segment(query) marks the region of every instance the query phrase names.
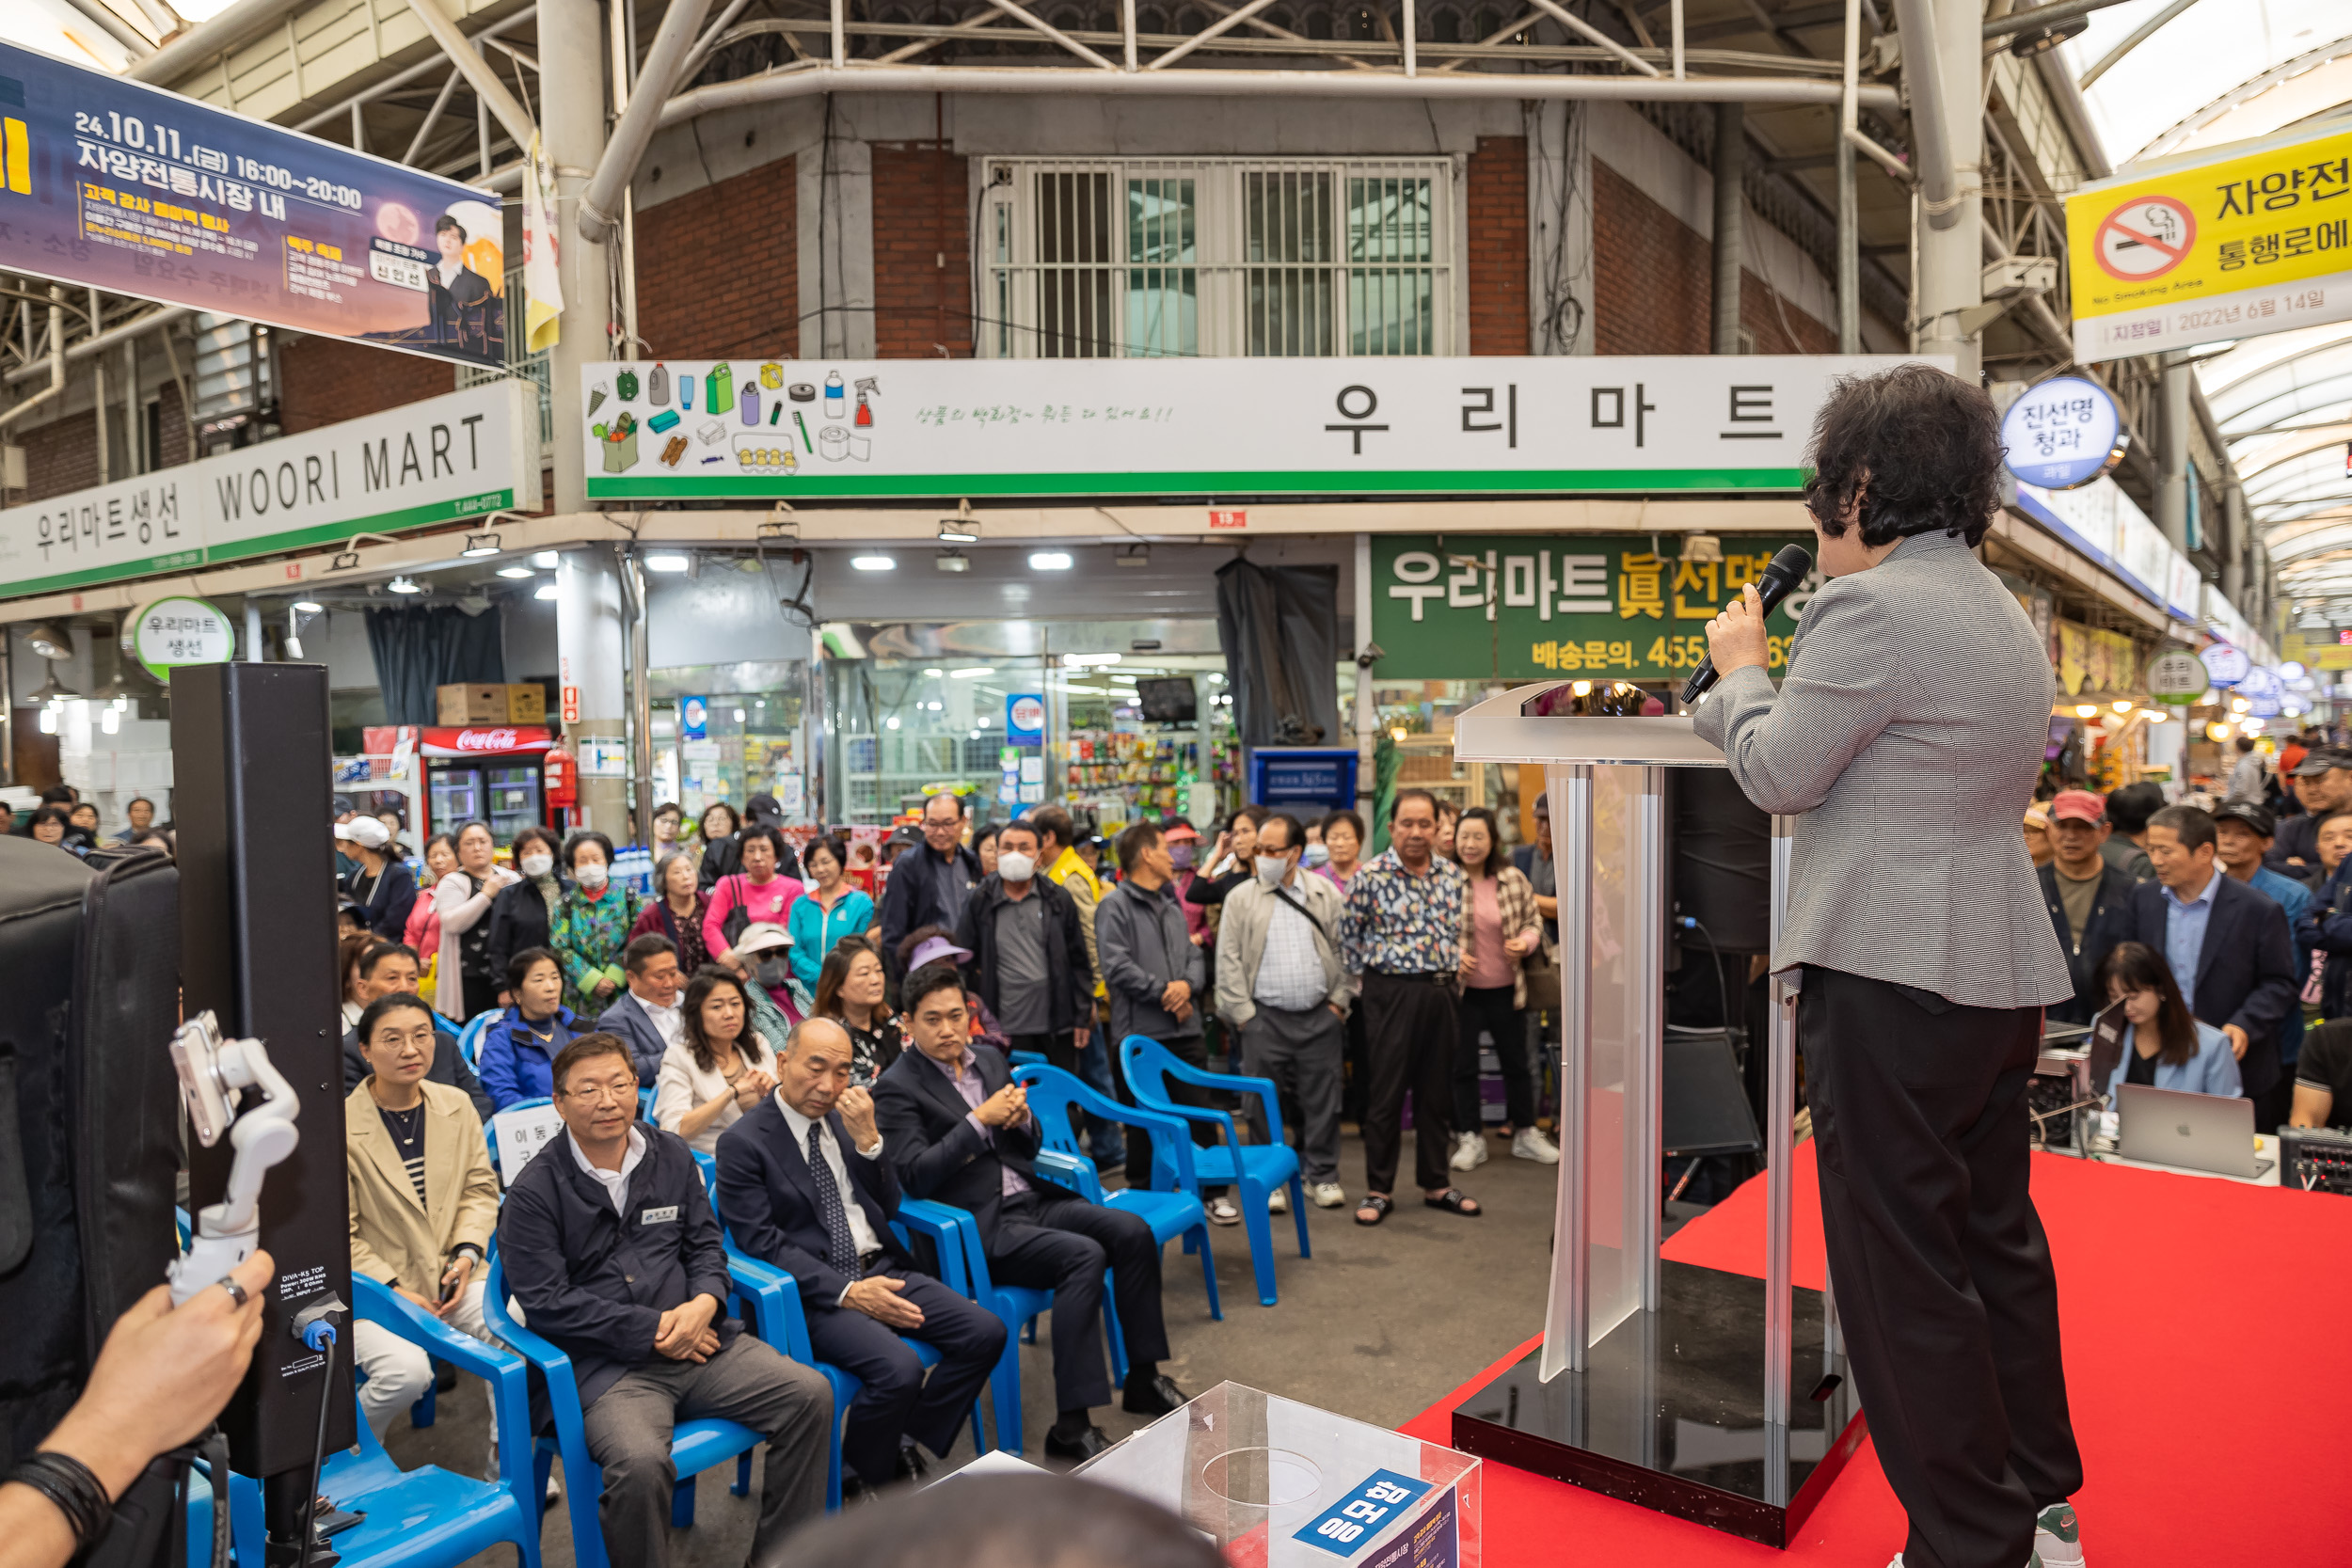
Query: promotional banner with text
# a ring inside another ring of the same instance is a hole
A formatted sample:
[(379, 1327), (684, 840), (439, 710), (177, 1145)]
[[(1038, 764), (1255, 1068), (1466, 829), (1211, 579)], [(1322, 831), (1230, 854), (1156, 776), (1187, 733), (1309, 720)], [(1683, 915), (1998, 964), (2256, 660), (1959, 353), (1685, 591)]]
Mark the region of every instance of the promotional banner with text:
[(586, 493), (597, 499), (1003, 496), (1075, 494), (1300, 495), (1795, 490), (1803, 482), (1803, 454), (1815, 413), (1835, 379), (1902, 362), (1891, 356), (1574, 357), (790, 361), (681, 361), (595, 364), (582, 369)]

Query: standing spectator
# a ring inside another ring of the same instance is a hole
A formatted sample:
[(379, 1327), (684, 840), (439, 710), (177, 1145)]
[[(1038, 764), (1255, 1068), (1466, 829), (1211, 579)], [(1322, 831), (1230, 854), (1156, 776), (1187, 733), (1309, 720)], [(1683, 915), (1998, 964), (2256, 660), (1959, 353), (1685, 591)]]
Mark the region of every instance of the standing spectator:
[(1198, 832), (1184, 818), (1178, 817), (1162, 824), (1163, 837), (1173, 871), (1172, 889), (1185, 914), (1188, 939), (1196, 945), (1204, 945), (1208, 934), (1206, 911), (1190, 902), (1186, 896), (1200, 871), (1197, 863), (1200, 843)]
[(1331, 882), (1343, 897), (1359, 863), (1365, 837), (1361, 816), (1352, 810), (1339, 809), (1329, 813), (1322, 820), (1322, 836), (1327, 857), (1325, 864), (1313, 869)]
[(1227, 895), (1252, 878), (1258, 828), (1269, 816), (1265, 808), (1252, 804), (1234, 811), (1216, 841), (1206, 863), (1185, 895), (1187, 902), (1208, 909), (1221, 905)]
[(1097, 999), (1106, 999), (1096, 920), (1104, 891), (1100, 878), (1078, 851), (1078, 832), (1070, 814), (1058, 805), (1048, 805), (1027, 815), (1040, 841), (1039, 859), (1047, 879), (1062, 887), (1074, 902), (1090, 966), (1096, 977), (1093, 993)]
[(477, 820), (463, 824), (454, 839), (459, 869), (443, 877), (434, 892), (440, 938), (437, 966), (437, 1009), (445, 1016), (469, 1021), (497, 1006), (503, 975), (489, 960), (491, 916), (497, 895), (516, 879), (514, 874), (495, 864), (493, 837), (487, 824)]
[[(908, 933), (895, 957), (900, 974), (909, 974), (929, 963), (945, 961), (959, 966), (960, 974), (975, 955), (956, 944), (953, 933), (938, 926), (926, 926)], [(1011, 1047), (1010, 1040), (977, 991), (971, 990), (967, 979), (966, 1006), (970, 1019), (972, 1038), (976, 1044), (984, 1044), (1009, 1057)], [(902, 1037), (906, 1030), (903, 1017), (898, 1021)]]
[[(1168, 1350), (1162, 1314), (1160, 1248), (1148, 1225), (1127, 1211), (1092, 1203), (1037, 1176), (1034, 1162), (1041, 1142), (1040, 1128), (1004, 1061), (971, 1047), (961, 977), (944, 964), (910, 974), (904, 988), (913, 1045), (881, 1078), (874, 1092), (878, 1123), (895, 1173), (907, 1193), (970, 1212), (993, 1280), (1054, 1292), (1051, 1323), (1057, 1416), (1043, 1443), (1048, 1457), (1089, 1460), (1110, 1447), (1089, 1412), (1110, 1399), (1103, 1344), (1101, 1301), (1106, 1264), (1129, 1364), (1122, 1403), (1129, 1412), (1156, 1418), (1182, 1406), (1185, 1396), (1158, 1368)], [(1008, 829), (1007, 858), (1035, 832), (1017, 840)], [(1021, 902), (1035, 900), (1053, 884), (1043, 882)], [(1070, 933), (1080, 959), (1073, 911)], [(965, 918), (984, 901), (976, 894)]]
[[(2265, 866), (2263, 860), (2275, 838), (2275, 820), (2268, 807), (2255, 802), (2233, 800), (2217, 811), (2217, 861), (2224, 873), (2269, 896), (2285, 913), (2291, 933), (2302, 930), (2312, 901), (2312, 890), (2293, 878)], [(2286, 1119), (2291, 1107), (2294, 1070), (2303, 1042), (2305, 1022), (2301, 1006), (2290, 1006), (2279, 1034), (2279, 1053), (2282, 1072), (2260, 1114), (2274, 1124)], [(2298, 942), (2294, 951), (2298, 983), (2311, 973), (2312, 952)]]
[(1501, 863), (1500, 836), (1493, 813), (1484, 806), (1469, 808), (1458, 821), (1455, 841), (1456, 861), (1469, 881), (1462, 907), (1459, 968), (1462, 983), (1453, 1078), (1457, 1132), (1450, 1164), (1454, 1170), (1469, 1170), (1487, 1161), (1480, 1090), (1478, 1036), (1482, 1028), (1492, 1037), (1502, 1066), (1514, 1158), (1557, 1164), (1559, 1150), (1535, 1124), (1534, 1086), (1527, 1053), (1525, 959), (1541, 948), (1543, 938), (1532, 884), (1516, 866)]
[[(1343, 899), (1330, 879), (1303, 873), (1295, 842), (1301, 830), (1295, 816), (1276, 812), (1258, 832), (1252, 881), (1230, 894), (1223, 906), (1216, 980), (1216, 1011), (1239, 1040), (1240, 1072), (1270, 1079), (1277, 1085), (1285, 1124), (1295, 1132), (1307, 1194), (1319, 1208), (1336, 1208), (1345, 1201), (1338, 1172), (1344, 1030), (1356, 986), (1340, 955)], [(1269, 1136), (1261, 1101), (1251, 1096), (1248, 1106), (1256, 1137)]]
[(630, 930), (631, 938), (656, 933), (668, 939), (675, 949), (681, 972), (691, 974), (709, 959), (703, 929), (709, 901), (697, 881), (695, 859), (690, 851), (674, 850), (658, 862), (654, 881), (654, 896), (645, 902)]
[(976, 828), (972, 837), (971, 849), (977, 861), (981, 877), (995, 873), (998, 849), (996, 840), (1001, 824), (992, 823)]
[(750, 1023), (745, 983), (728, 971), (713, 966), (696, 973), (684, 994), (682, 1038), (667, 1052), (660, 1069), (651, 1120), (701, 1153), (714, 1153), (720, 1134), (775, 1088), (773, 1048)]
[(2264, 759), (2251, 736), (2240, 736), (2235, 742), (2236, 758), (2227, 784), (2225, 800), (2261, 802), (2265, 792), (2265, 776)]
[[(1324, 842), (1328, 854), (1327, 865), (1317, 868), (1319, 875), (1332, 882), (1343, 902), (1360, 861), (1362, 849), (1367, 840), (1362, 818), (1353, 810), (1341, 809), (1330, 812), (1323, 820)], [(1364, 1120), (1370, 1077), (1365, 1015), (1361, 1006), (1350, 1006), (1345, 1021), (1343, 1066), (1342, 1119), (1361, 1125)]]
[(564, 858), (573, 884), (555, 908), (551, 920), (549, 944), (558, 955), (564, 972), (566, 1003), (585, 1023), (592, 1022), (627, 985), (621, 959), (635, 915), (630, 895), (610, 880), (613, 847), (601, 832), (575, 832), (564, 846)]
[(134, 797), (126, 805), (127, 830), (113, 841), (117, 846), (129, 846), (138, 841), (137, 835), (153, 828), (155, 811), (154, 803), (146, 797)]
[[(2280, 751), (2276, 775), (2282, 781), (2289, 780), (2307, 753), (2314, 732), (2305, 729), (2291, 736)], [(2290, 815), (2301, 809), (2300, 802), (2290, 789), (2285, 789), (2285, 804), (2280, 815)]]
[(705, 807), (699, 825), (703, 847), (698, 874), (699, 886), (706, 891), (713, 887), (722, 875), (735, 869), (736, 838), (740, 823), (735, 809), (725, 801), (715, 801)]
[(674, 942), (657, 931), (631, 937), (622, 954), (628, 991), (605, 1010), (596, 1022), (599, 1029), (622, 1038), (638, 1065), (641, 1087), (655, 1086), (666, 1053), (683, 1037), (684, 1022), (678, 995), (687, 982)]
[(2155, 875), (2147, 850), (2148, 824), (2152, 816), (2166, 805), (2161, 787), (2153, 783), (2143, 782), (2124, 786), (2106, 797), (2105, 815), (2111, 831), (2100, 852), (2108, 863), (2140, 884), (2150, 881)]
[(2262, 1124), (2262, 1101), (2280, 1078), (2277, 1037), (2300, 984), (2285, 916), (2275, 901), (2225, 875), (2216, 865), (2217, 831), (2212, 816), (2196, 807), (2171, 806), (2152, 816), (2145, 836), (2157, 880), (2136, 889), (2133, 939), (2163, 954), (2187, 1006), (2195, 1016), (2222, 1029), (2237, 1060), (2246, 1097), (2257, 1101), (2257, 1131), (2272, 1131)]
[(1074, 902), (1066, 890), (1039, 875), (1039, 834), (1026, 819), (1002, 828), (998, 873), (982, 880), (964, 902), (955, 941), (973, 955), (963, 972), (1014, 1047), (1040, 1052), (1054, 1065), (1073, 1072), (1092, 1027), (1092, 973)]
[(793, 1364), (723, 1313), (732, 1287), (724, 1246), (698, 1164), (675, 1135), (638, 1125), (635, 1071), (625, 1047), (609, 1036), (590, 1036), (564, 1052), (554, 1101), (566, 1136), (517, 1174), (501, 1211), (498, 1236), (507, 1284), (531, 1328), (569, 1355), (576, 1377), (589, 1450), (603, 1471), (599, 1523), (609, 1561), (630, 1568), (663, 1568), (671, 1561), (672, 1430), (680, 1417), (732, 1418), (769, 1437), (750, 1562), (764, 1565), (787, 1561), (783, 1540), (795, 1526), (822, 1515), (833, 1421), (831, 1389), (817, 1370)]
[(364, 962), (367, 954), (382, 942), (372, 932), (363, 927), (340, 936), (337, 948), (337, 973), (342, 998), (342, 1020), (345, 1029), (356, 1027), (358, 1021), (375, 993), (369, 987), (365, 978)]
[(2313, 745), (2292, 771), (2291, 783), (2303, 813), (2283, 823), (2265, 862), (2272, 868), (2306, 880), (2319, 864), (2316, 842), (2319, 822), (2332, 812), (2352, 805), (2352, 753), (2330, 746)]
[[(345, 1105), (350, 1263), (353, 1273), (374, 1279), (426, 1313), (479, 1339), (490, 1339), (483, 1313), (487, 1249), (498, 1221), (501, 1184), (487, 1156), (482, 1119), (469, 1096), (428, 1076), (440, 1046), (430, 1010), (413, 994), (393, 993), (373, 1002), (357, 1028), (368, 1071), (350, 1092)], [(433, 1370), (427, 1353), (373, 1323), (353, 1324), (353, 1361), (367, 1377), (358, 1391), (359, 1412), (380, 1441), (394, 1418), (433, 1385)]]
[[(792, 906), (805, 891), (802, 881), (778, 870), (787, 848), (780, 832), (772, 826), (748, 826), (738, 834), (741, 870), (725, 876), (713, 887), (703, 923), (703, 935), (713, 964), (731, 969), (748, 980), (754, 977), (749, 962), (735, 952), (735, 944), (751, 926), (767, 926), (787, 932)], [(789, 966), (785, 964), (783, 976), (767, 982), (767, 990), (789, 1017), (798, 1018), (797, 1004), (789, 1002)], [(740, 911), (743, 922), (733, 934), (727, 928), (729, 918)]]
[(843, 936), (870, 934), (876, 927), (877, 912), (872, 899), (847, 879), (848, 849), (839, 837), (828, 834), (808, 844), (801, 863), (813, 883), (792, 907), (787, 924), (793, 945), (789, 961), (803, 996), (814, 996), (825, 961)]
[(1455, 841), (1462, 807), (1449, 800), (1441, 800), (1438, 804), (1438, 822), (1435, 851), (1445, 860), (1452, 861), (1456, 859)]
[(855, 1086), (868, 1087), (903, 1050), (899, 1023), (887, 1006), (885, 971), (879, 946), (869, 936), (845, 935), (827, 955), (815, 990), (814, 1016), (827, 1018), (842, 1026), (850, 1042), (850, 1079)]
[[(2336, 875), (2352, 850), (2352, 806), (2328, 809), (2321, 815), (2312, 841), (2319, 863), (2304, 880), (2317, 898), (2320, 886)], [(2299, 873), (2300, 867), (2290, 868), (2290, 874)]]
[(526, 949), (510, 959), (506, 990), (513, 1000), (479, 1037), (476, 1070), (497, 1112), (522, 1101), (551, 1096), (552, 1063), (575, 1036), (576, 1017), (562, 1006), (563, 979), (560, 959), (545, 947)]
[[(448, 833), (436, 833), (427, 840), (421, 852), (425, 872), (399, 938), (433, 966), (437, 958), (440, 934), (437, 908), (437, 890), (441, 880), (460, 867), (453, 838)], [(428, 984), (433, 978), (428, 969)]]
[[(721, 1204), (741, 1250), (788, 1272), (798, 1283), (814, 1355), (857, 1379), (860, 1388), (845, 1417), (841, 1440), (845, 1495), (928, 1476), (918, 1443), (945, 1459), (1007, 1344), (1007, 1327), (990, 1311), (915, 1269), (889, 1228), (902, 1200), (867, 1088), (854, 1082), (851, 1041), (830, 1019), (816, 1018), (793, 1028), (779, 1053), (777, 1091), (754, 1107), (719, 1143), (717, 1185)], [(915, 1336), (940, 1354), (931, 1375), (902, 1336)]]
[(2036, 873), (2057, 935), (2067, 955), (2076, 997), (2046, 1009), (2051, 1022), (2087, 1024), (2110, 1000), (2097, 976), (2108, 952), (2135, 927), (2134, 882), (2122, 870), (2108, 863), (2100, 850), (2111, 832), (2105, 818), (2106, 804), (2098, 795), (2081, 790), (2063, 791), (2051, 802), (2053, 860)]
[(891, 866), (879, 911), (881, 940), (885, 950), (894, 952), (906, 934), (918, 927), (934, 924), (952, 928), (957, 926), (971, 892), (985, 879), (977, 854), (963, 846), (964, 804), (961, 795), (943, 791), (925, 800), (921, 823), (922, 843), (901, 852)]
[(2298, 946), (2314, 954), (2302, 992), (2302, 1000), (2316, 1006), (2319, 1019), (2329, 1021), (2352, 1015), (2352, 807), (2329, 812), (2320, 817), (2314, 839), (2314, 852), (2328, 869), (2296, 934)]
[(2162, 956), (2137, 942), (2118, 944), (2098, 968), (2098, 980), (2110, 1004), (2120, 1004), (2125, 1022), (2122, 1056), (2102, 1089), (2113, 1104), (2118, 1087), (2126, 1083), (2228, 1098), (2238, 1098), (2241, 1079), (2230, 1039), (2219, 1030), (2192, 1017)]
[(680, 839), (683, 817), (683, 808), (674, 800), (658, 803), (651, 822), (652, 837), (647, 847), (650, 855), (656, 862), (683, 848)]
[[(1209, 978), (1201, 949), (1192, 942), (1184, 911), (1173, 891), (1174, 868), (1164, 835), (1157, 825), (1139, 821), (1121, 832), (1118, 852), (1122, 879), (1112, 887), (1096, 912), (1096, 935), (1110, 1009), (1110, 1039), (1122, 1041), (1130, 1035), (1147, 1036), (1193, 1067), (1207, 1068), (1202, 1009)], [(1129, 1129), (1125, 1143), (1127, 1180), (1131, 1188), (1149, 1188), (1152, 1179), (1151, 1138), (1142, 1129)], [(1220, 1191), (1208, 1200), (1209, 1218), (1220, 1224), (1239, 1224), (1240, 1212), (1230, 1196)]]
[(342, 832), (359, 866), (344, 885), (344, 894), (362, 908), (369, 927), (381, 938), (400, 940), (417, 899), (414, 873), (390, 853), (389, 833), (378, 817), (358, 816)]
[[(498, 894), (489, 914), (488, 958), (494, 973), (503, 975), (518, 953), (549, 947), (552, 915), (565, 890), (558, 872), (559, 843), (552, 833), (533, 825), (517, 830), (510, 844), (510, 858), (521, 878)], [(512, 999), (510, 994), (501, 994), (500, 1005), (506, 1006)]]
[(1367, 1020), (1370, 1079), (1364, 1132), (1368, 1194), (1354, 1214), (1359, 1225), (1378, 1225), (1391, 1212), (1401, 1145), (1403, 1101), (1409, 1088), (1415, 1106), (1416, 1174), (1427, 1206), (1463, 1215), (1482, 1214), (1483, 1207), (1450, 1184), (1447, 1176), (1460, 935), (1468, 882), (1459, 866), (1435, 856), (1438, 814), (1433, 794), (1409, 786), (1392, 796), (1390, 819), (1391, 846), (1359, 870), (1346, 897), (1341, 935), (1343, 962), (1359, 978)]
[(2024, 835), (2031, 863), (2038, 869), (2049, 863), (2054, 853), (2050, 833), (2051, 823), (2046, 808), (2038, 801), (2025, 810), (2023, 820)]

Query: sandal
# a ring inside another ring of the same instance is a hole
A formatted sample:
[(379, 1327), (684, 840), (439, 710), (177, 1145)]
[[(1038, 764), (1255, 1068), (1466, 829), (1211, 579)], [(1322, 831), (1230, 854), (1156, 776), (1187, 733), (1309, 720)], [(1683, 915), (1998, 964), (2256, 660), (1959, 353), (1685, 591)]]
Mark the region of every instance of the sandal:
[(1424, 1196), (1424, 1203), (1427, 1207), (1445, 1210), (1466, 1217), (1477, 1217), (1483, 1214), (1483, 1207), (1457, 1189), (1450, 1188), (1435, 1197)]
[[(1393, 1208), (1392, 1200), (1387, 1195), (1369, 1195), (1359, 1206), (1355, 1215), (1356, 1224), (1366, 1226), (1378, 1225)], [(1369, 1220), (1364, 1217), (1368, 1212), (1375, 1216)]]

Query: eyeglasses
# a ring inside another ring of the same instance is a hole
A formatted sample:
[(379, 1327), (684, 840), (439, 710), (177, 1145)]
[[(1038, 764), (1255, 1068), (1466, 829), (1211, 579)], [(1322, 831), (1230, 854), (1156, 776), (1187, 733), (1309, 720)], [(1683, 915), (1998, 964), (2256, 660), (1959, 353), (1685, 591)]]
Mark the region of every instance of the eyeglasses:
[(568, 1087), (564, 1091), (567, 1098), (600, 1103), (618, 1101), (633, 1101), (638, 1095), (638, 1085), (633, 1078), (627, 1081), (616, 1080), (611, 1083), (576, 1085)]

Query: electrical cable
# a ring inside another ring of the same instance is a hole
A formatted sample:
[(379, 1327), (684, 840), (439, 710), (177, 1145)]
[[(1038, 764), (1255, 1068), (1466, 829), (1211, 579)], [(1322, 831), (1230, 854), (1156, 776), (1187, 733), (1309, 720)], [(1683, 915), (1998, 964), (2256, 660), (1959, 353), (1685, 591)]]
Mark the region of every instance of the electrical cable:
[(310, 1331), (325, 1338), (326, 1364), (323, 1376), (313, 1455), (304, 1501), (302, 1522), (297, 1539), (300, 1552), (298, 1562), (307, 1565), (310, 1561), (331, 1397), (335, 1386), (338, 1337), (332, 1324), (323, 1320)]

